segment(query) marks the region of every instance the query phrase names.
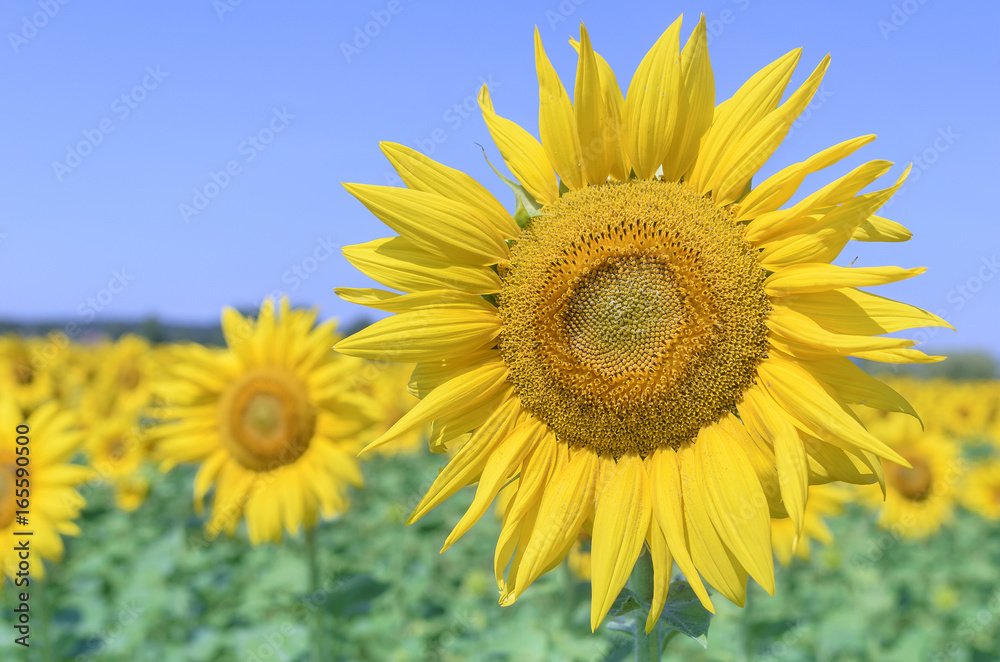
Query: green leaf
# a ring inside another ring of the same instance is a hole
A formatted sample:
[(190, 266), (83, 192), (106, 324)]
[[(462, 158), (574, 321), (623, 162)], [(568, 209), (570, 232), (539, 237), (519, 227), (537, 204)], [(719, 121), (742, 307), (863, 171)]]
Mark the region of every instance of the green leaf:
[(707, 636), (712, 614), (702, 606), (696, 595), (687, 582), (683, 580), (676, 579), (670, 583), (665, 606), (657, 622), (656, 629), (660, 635), (662, 645), (663, 639), (670, 631), (674, 630), (699, 642), (703, 647), (707, 648)]
[(345, 576), (339, 580), (339, 587), (331, 596), (328, 610), (336, 615), (349, 615), (365, 613), (371, 608), (370, 602), (390, 588), (389, 584), (378, 581), (366, 574)]
[(486, 156), (484, 147), (480, 146), (483, 151), (484, 158), (489, 166), (501, 180), (509, 186), (514, 193), (516, 201), (516, 209), (513, 217), (520, 227), (524, 228), (530, 219), (541, 215), (541, 206), (525, 188), (521, 184), (506, 177), (495, 168)]
[[(693, 639), (706, 648), (708, 644), (707, 634), (712, 614), (703, 607), (694, 592), (686, 581), (677, 579), (670, 583), (666, 602), (656, 625), (650, 635), (658, 638), (661, 652), (672, 632), (677, 632)], [(629, 589), (625, 587), (616, 599), (609, 612), (608, 629), (631, 633), (638, 627), (644, 629), (650, 605)]]

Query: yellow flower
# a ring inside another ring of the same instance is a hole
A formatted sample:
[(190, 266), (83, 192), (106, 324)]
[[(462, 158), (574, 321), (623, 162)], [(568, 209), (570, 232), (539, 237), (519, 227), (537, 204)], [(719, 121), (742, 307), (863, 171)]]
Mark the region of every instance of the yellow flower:
[(962, 500), (965, 506), (983, 517), (994, 520), (1000, 520), (1000, 460), (991, 460), (977, 466), (971, 470), (966, 478), (964, 487), (962, 491)]
[(127, 511), (135, 510), (144, 501), (148, 488), (148, 481), (139, 475), (148, 454), (148, 441), (140, 423), (138, 411), (118, 411), (105, 420), (95, 423), (88, 433), (85, 447), (89, 462), (101, 480), (114, 487), (117, 506)]
[(214, 505), (206, 529), (210, 537), (223, 530), (232, 535), (245, 513), (251, 543), (282, 540), (282, 529), (295, 536), (300, 526), (314, 527), (319, 517), (332, 518), (346, 511), (348, 485), (361, 486), (362, 478), (356, 457), (360, 438), (371, 424), (369, 398), (348, 389), (349, 377), (360, 363), (329, 351), (335, 341), (335, 324), (332, 320), (315, 326), (316, 311), (290, 310), (287, 300), (282, 300), (278, 313), (269, 299), (263, 303), (256, 323), (227, 308), (221, 320), (228, 350), (211, 349), (194, 344), (176, 347), (167, 363), (169, 376), (156, 390), (165, 401), (161, 414), (168, 421), (149, 431), (165, 470), (180, 462), (201, 463), (193, 488), (196, 507), (200, 513), (206, 493), (215, 485)]
[(0, 336), (0, 391), (10, 393), (19, 406), (29, 411), (56, 395), (55, 385), (51, 375), (52, 363), (40, 350), (49, 343), (45, 338), (24, 338), (14, 335)]
[(750, 179), (771, 155), (819, 86), (829, 61), (825, 57), (801, 87), (778, 105), (801, 53), (795, 49), (758, 72), (728, 100), (716, 106), (704, 18), (681, 51), (679, 18), (644, 57), (625, 95), (581, 27), (574, 102), (559, 81), (536, 33), (541, 141), (497, 113), (485, 85), (478, 98), (488, 127), (515, 181), (518, 209), (513, 218), (487, 190), (468, 176), (394, 143), (381, 146), (408, 188), (348, 184), (346, 189), (399, 235), (343, 249), (348, 260), (370, 277), (403, 293), (342, 287), (341, 297), (395, 314), (337, 344), (347, 355), (417, 364), (412, 379), (423, 400), (370, 447), (378, 447), (429, 421), (475, 434), (452, 458), (410, 518), (416, 520), (463, 486), (479, 481), (474, 502), (446, 541), (445, 549), (468, 530), (512, 476), (521, 476), (505, 516), (494, 562), (502, 605), (510, 604), (566, 555), (582, 527), (593, 532), (592, 628), (598, 626), (621, 589), (644, 545), (651, 549), (656, 581), (648, 628), (653, 626), (665, 600), (674, 560), (707, 608), (713, 609), (701, 577), (739, 606), (744, 603), (748, 573), (770, 593), (774, 587), (769, 517), (788, 514), (801, 530), (809, 482), (875, 482), (881, 475), (879, 456), (904, 461), (857, 422), (845, 403), (912, 412), (901, 396), (856, 368), (848, 356), (891, 362), (934, 361), (903, 339), (876, 336), (901, 329), (947, 324), (930, 313), (855, 289), (910, 278), (924, 270), (889, 267), (848, 268), (830, 264), (849, 241), (902, 241), (910, 232), (875, 213), (903, 183), (860, 195), (891, 163), (872, 160), (784, 209), (806, 176), (837, 162), (873, 139), (868, 135), (838, 144), (753, 186)]
[(890, 462), (884, 468), (886, 491), (885, 495), (870, 489), (862, 491), (869, 505), (879, 511), (878, 524), (899, 537), (918, 540), (930, 536), (952, 520), (960, 485), (966, 472), (959, 446), (950, 438), (938, 433), (923, 432), (917, 422), (911, 419), (898, 419), (874, 429), (907, 461), (908, 466)]
[(809, 561), (811, 550), (811, 539), (826, 545), (832, 544), (833, 537), (823, 518), (842, 514), (844, 504), (851, 498), (847, 491), (835, 485), (814, 485), (809, 488), (805, 512), (805, 520), (801, 533), (797, 531), (793, 522), (788, 518), (772, 518), (771, 529), (771, 541), (774, 554), (781, 564), (787, 567), (791, 562), (793, 555), (805, 561)]
[[(16, 581), (21, 560), (15, 546), (29, 540), (29, 581), (44, 577), (44, 566), (40, 560), (60, 561), (64, 550), (61, 535), (79, 535), (80, 530), (75, 521), (86, 502), (75, 488), (92, 474), (86, 467), (69, 463), (80, 445), (81, 437), (72, 414), (52, 401), (41, 406), (26, 417), (9, 393), (3, 392), (0, 396), (0, 428), (9, 442), (0, 446), (0, 560), (4, 575)], [(17, 522), (18, 509), (27, 511), (26, 524)], [(32, 531), (32, 536), (15, 536), (16, 531)], [(19, 503), (18, 499), (26, 499), (26, 503)]]

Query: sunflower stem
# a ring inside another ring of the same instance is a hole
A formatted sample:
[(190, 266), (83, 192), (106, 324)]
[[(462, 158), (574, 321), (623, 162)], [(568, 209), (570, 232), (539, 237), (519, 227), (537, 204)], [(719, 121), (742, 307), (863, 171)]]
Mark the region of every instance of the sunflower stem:
[(37, 589), (35, 590), (36, 608), (40, 616), (41, 644), (41, 657), (44, 662), (51, 662), (55, 660), (52, 652), (51, 631), (51, 611), (47, 600), (45, 584), (47, 582), (43, 580), (37, 582)]
[[(651, 604), (654, 590), (654, 578), (652, 558), (648, 551), (644, 549), (634, 567), (629, 581), (632, 591), (643, 601), (647, 604)], [(635, 655), (635, 662), (659, 662), (661, 658), (661, 651), (657, 632), (653, 630), (648, 636), (645, 631), (645, 617), (636, 616), (633, 628)]]
[(563, 614), (564, 622), (564, 626), (568, 631), (572, 628), (575, 609), (575, 580), (567, 557), (562, 564), (562, 580), (564, 592), (563, 598), (564, 606)]
[[(316, 526), (306, 527), (305, 536), (306, 553), (309, 569), (309, 583), (311, 596), (320, 590), (320, 577), (316, 539)], [(312, 645), (314, 662), (324, 662), (328, 659), (325, 647), (325, 634), (323, 624), (323, 613), (321, 608), (313, 604)]]

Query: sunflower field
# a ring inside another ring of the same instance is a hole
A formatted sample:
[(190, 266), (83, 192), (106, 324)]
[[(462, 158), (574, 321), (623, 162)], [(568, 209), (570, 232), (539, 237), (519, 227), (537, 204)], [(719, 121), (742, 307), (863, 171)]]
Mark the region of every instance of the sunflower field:
[[(22, 657), (10, 638), (3, 639), (3, 659), (80, 660), (309, 660), (311, 625), (317, 621), (326, 632), (329, 660), (629, 660), (631, 639), (608, 626), (589, 634), (590, 540), (584, 533), (560, 567), (542, 578), (532, 596), (498, 612), (491, 557), (501, 512), (487, 517), (446, 555), (437, 550), (474, 496), (465, 491), (410, 527), (402, 526), (448, 458), (424, 450), (430, 429), (421, 429), (387, 450), (363, 459), (344, 479), (351, 487), (333, 502), (341, 512), (317, 526), (312, 544), (302, 533), (263, 535), (256, 545), (252, 525), (237, 527), (195, 508), (191, 495), (205, 469), (194, 462), (178, 462), (161, 434), (164, 396), (156, 384), (176, 356), (223, 350), (185, 343), (154, 345), (136, 334), (83, 346), (56, 335), (28, 338), (9, 335), (1, 340), (6, 422), (13, 420), (12, 407), (27, 411), (33, 445), (51, 436), (59, 455), (34, 454), (39, 485), (32, 510), (44, 577), (33, 594), (32, 657)], [(772, 520), (772, 546), (777, 565), (775, 598), (752, 584), (745, 609), (721, 601), (705, 641), (676, 637), (663, 660), (994, 660), (1000, 631), (1000, 489), (1000, 381), (893, 377), (885, 380), (922, 411), (923, 430), (910, 416), (897, 413), (865, 418), (914, 468), (886, 464), (886, 499), (877, 486), (813, 486), (810, 491), (803, 532), (793, 552), (794, 527), (788, 519)], [(350, 370), (365, 385), (353, 397), (374, 395), (369, 441), (418, 402), (404, 390), (409, 375), (389, 364), (359, 361)], [(8, 581), (0, 598), (6, 619), (15, 611), (18, 589)], [(315, 576), (309, 564), (309, 543), (320, 549)], [(45, 354), (53, 359), (40, 368), (28, 359)], [(12, 553), (4, 549), (5, 569), (17, 566)], [(697, 602), (680, 584), (673, 589)]]

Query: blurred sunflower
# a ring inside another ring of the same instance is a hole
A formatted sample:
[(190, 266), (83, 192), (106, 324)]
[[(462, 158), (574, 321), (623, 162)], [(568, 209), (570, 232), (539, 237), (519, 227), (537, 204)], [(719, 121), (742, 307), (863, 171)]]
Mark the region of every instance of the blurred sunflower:
[(0, 338), (0, 391), (11, 394), (19, 406), (30, 411), (56, 395), (55, 385), (51, 376), (52, 360), (45, 357), (39, 350), (48, 342), (43, 338), (26, 338), (11, 334)]
[(126, 511), (136, 510), (145, 499), (149, 486), (148, 481), (139, 473), (148, 455), (149, 446), (144, 430), (140, 427), (138, 413), (127, 411), (121, 411), (98, 423), (88, 432), (85, 447), (89, 462), (101, 479), (114, 487), (117, 506)]
[(1000, 460), (985, 461), (971, 470), (965, 480), (961, 496), (963, 503), (967, 508), (987, 519), (1000, 520)]
[[(26, 424), (28, 429), (27, 477), (18, 476), (17, 452), (13, 437), (0, 448), (0, 539), (3, 543), (0, 556), (3, 574), (14, 580), (21, 560), (13, 547), (23, 539), (13, 533), (22, 530), (30, 530), (30, 578), (44, 578), (44, 564), (39, 560), (60, 561), (64, 550), (61, 535), (79, 535), (80, 530), (75, 521), (85, 503), (76, 487), (91, 476), (89, 468), (69, 463), (81, 444), (81, 436), (72, 413), (62, 409), (54, 402), (43, 404), (26, 417), (10, 393), (0, 391), (0, 428), (12, 436), (19, 425)], [(28, 525), (19, 525), (16, 521), (17, 499), (24, 496), (18, 492), (28, 487)]]
[(338, 343), (337, 350), (353, 356), (417, 363), (413, 378), (424, 399), (369, 448), (380, 446), (428, 421), (475, 433), (443, 470), (411, 517), (412, 522), (467, 484), (479, 481), (474, 502), (444, 544), (447, 549), (480, 518), (503, 485), (519, 474), (518, 488), (504, 518), (495, 560), (503, 605), (511, 603), (566, 555), (582, 527), (593, 532), (592, 627), (597, 627), (625, 583), (645, 542), (651, 550), (656, 580), (648, 628), (659, 618), (675, 560), (706, 607), (713, 609), (700, 575), (736, 604), (744, 603), (748, 574), (773, 593), (770, 517), (788, 514), (800, 530), (809, 482), (873, 482), (882, 478), (879, 457), (905, 461), (860, 425), (845, 403), (913, 412), (899, 395), (855, 366), (847, 356), (897, 363), (939, 360), (912, 349), (912, 340), (872, 336), (914, 327), (947, 325), (930, 313), (855, 289), (910, 278), (924, 270), (892, 267), (847, 268), (830, 264), (849, 241), (903, 241), (911, 236), (904, 227), (874, 214), (902, 184), (860, 194), (892, 164), (873, 160), (783, 209), (807, 175), (838, 162), (875, 137), (844, 141), (753, 186), (750, 179), (778, 146), (823, 80), (827, 57), (782, 105), (778, 105), (801, 54), (798, 48), (768, 65), (717, 107), (704, 17), (681, 51), (679, 18), (644, 57), (624, 97), (608, 64), (594, 52), (582, 26), (575, 92), (572, 103), (535, 34), (535, 52), (540, 91), (540, 140), (496, 113), (485, 85), (478, 98), (488, 127), (511, 173), (519, 206), (513, 218), (487, 190), (468, 176), (394, 143), (381, 145), (408, 188), (348, 184), (346, 189), (399, 235), (343, 249), (347, 259), (367, 275), (406, 294), (374, 289), (338, 289), (346, 300), (397, 313)]
[(791, 563), (793, 555), (805, 561), (809, 560), (811, 553), (811, 541), (815, 540), (826, 546), (833, 542), (833, 536), (826, 524), (824, 518), (837, 516), (843, 512), (844, 506), (850, 499), (850, 492), (836, 485), (814, 485), (809, 487), (805, 512), (805, 520), (801, 532), (797, 531), (793, 522), (787, 518), (774, 518), (771, 523), (771, 539), (774, 555), (782, 565), (786, 566)]
[[(411, 370), (405, 365), (393, 363), (376, 364), (371, 362), (366, 362), (365, 376), (372, 375), (367, 381), (365, 391), (370, 394), (378, 410), (376, 426), (372, 434), (377, 437), (389, 429), (418, 402), (417, 398), (407, 390), (407, 386)], [(426, 426), (420, 426), (397, 438), (392, 443), (379, 447), (378, 452), (388, 455), (416, 452), (426, 437)]]
[(291, 535), (316, 525), (319, 517), (332, 518), (348, 509), (347, 486), (361, 486), (362, 478), (356, 457), (360, 438), (373, 423), (371, 399), (349, 388), (349, 378), (360, 362), (334, 354), (335, 322), (329, 321), (316, 326), (316, 310), (291, 310), (284, 298), (277, 313), (272, 300), (265, 301), (255, 322), (228, 308), (223, 311), (222, 324), (228, 350), (212, 349), (193, 344), (176, 347), (167, 364), (167, 377), (156, 389), (165, 402), (160, 415), (167, 421), (149, 431), (165, 471), (180, 462), (201, 463), (194, 485), (195, 506), (200, 513), (208, 489), (215, 487), (213, 510), (205, 528), (211, 537), (223, 529), (231, 536), (245, 514), (251, 544), (281, 540), (283, 528)]
[(958, 444), (950, 438), (937, 433), (922, 431), (918, 423), (910, 419), (898, 419), (874, 429), (906, 460), (906, 466), (891, 461), (884, 468), (886, 491), (884, 496), (869, 489), (861, 490), (868, 504), (878, 511), (878, 524), (905, 539), (924, 539), (951, 522), (965, 468)]

